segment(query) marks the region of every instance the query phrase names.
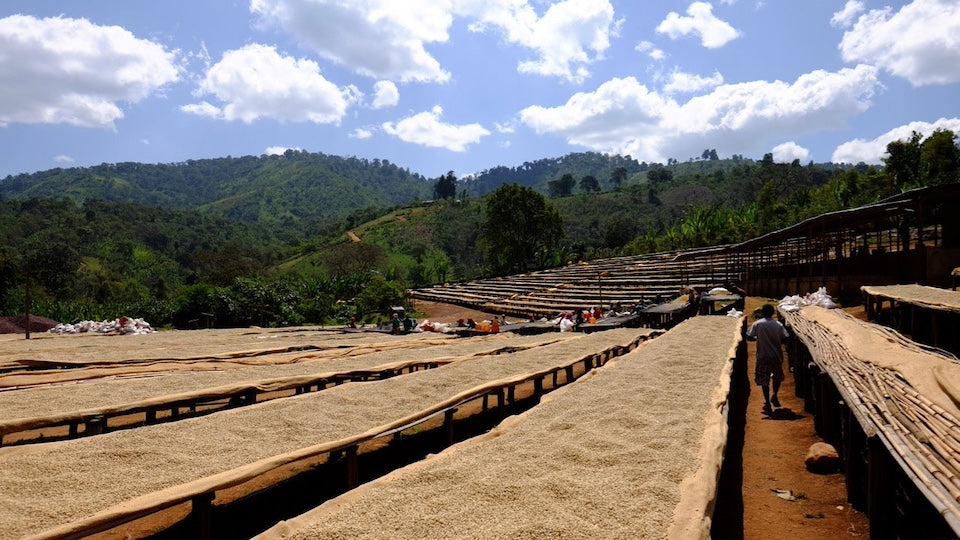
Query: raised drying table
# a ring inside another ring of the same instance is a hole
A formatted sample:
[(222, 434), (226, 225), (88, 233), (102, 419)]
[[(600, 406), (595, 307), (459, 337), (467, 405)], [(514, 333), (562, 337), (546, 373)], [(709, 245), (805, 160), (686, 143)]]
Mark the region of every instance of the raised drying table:
[(463, 402), (496, 394), (499, 406), (513, 395), (512, 387), (531, 381), (538, 393), (552, 374), (556, 386), (558, 373), (570, 376), (574, 366), (582, 362), (587, 371), (632, 348), (652, 334), (649, 330), (619, 330), (580, 336), (534, 350), (466, 359), (440, 368), (374, 382), (345, 384), (325, 391), (265, 402), (174, 423), (148, 426), (75, 440), (0, 449), (0, 538), (17, 538), (31, 534), (44, 538), (61, 538), (89, 534), (191, 500), (198, 515), (205, 515), (215, 493), (303, 459), (354, 449), (361, 443), (384, 436), (455, 409)]
[(791, 363), (794, 368), (798, 394), (806, 400), (807, 410), (814, 413), (817, 432), (837, 447), (843, 459), (849, 499), (854, 506), (868, 513), (871, 531), (881, 537), (939, 537), (960, 534), (960, 409), (956, 406), (960, 395), (960, 363), (951, 355), (911, 341), (889, 328), (861, 321), (840, 310), (808, 306), (797, 312), (780, 312), (800, 342), (791, 350)]
[(744, 359), (740, 340), (741, 318), (703, 316), (692, 319), (545, 398), (533, 409), (507, 420), (490, 433), (456, 445), (435, 456), (396, 471), (277, 526), (257, 538), (289, 539), (349, 538), (357, 539), (536, 538), (708, 538), (727, 433), (726, 415), (734, 358)]
[[(915, 284), (905, 285), (869, 286), (861, 287), (869, 320), (883, 321), (899, 331), (910, 335), (913, 340), (943, 348), (955, 354), (960, 353), (960, 292)], [(889, 302), (889, 308), (884, 309), (884, 302)]]

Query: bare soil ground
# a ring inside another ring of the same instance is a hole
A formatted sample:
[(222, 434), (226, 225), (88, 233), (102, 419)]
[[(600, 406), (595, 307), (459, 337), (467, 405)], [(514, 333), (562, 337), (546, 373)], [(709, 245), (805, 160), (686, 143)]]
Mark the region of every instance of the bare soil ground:
[[(458, 305), (452, 304), (416, 300), (412, 302), (414, 310), (425, 315), (423, 318), (438, 322), (450, 323), (454, 323), (459, 319), (467, 319), (472, 318), (478, 322), (485, 320), (492, 320), (495, 314), (488, 313)], [(507, 321), (520, 320), (519, 318), (511, 317)]]
[[(6, 316), (0, 317), (0, 334), (24, 334), (26, 327), (26, 319), (22, 314), (15, 316)], [(29, 321), (30, 332), (44, 332), (57, 325), (57, 321), (50, 319), (31, 315)]]
[[(804, 460), (808, 449), (814, 443), (823, 441), (815, 433), (812, 415), (804, 410), (803, 399), (796, 397), (793, 377), (788, 373), (779, 393), (782, 407), (770, 415), (762, 413), (763, 395), (752, 382), (755, 358), (755, 343), (749, 343), (748, 375), (751, 380), (751, 393), (748, 401), (743, 456), (743, 480), (742, 491), (744, 511), (743, 526), (745, 540), (775, 537), (790, 538), (846, 539), (856, 537), (869, 538), (868, 520), (865, 514), (855, 510), (847, 503), (845, 482), (842, 473), (823, 475), (806, 471)], [(764, 303), (764, 299), (748, 298), (745, 312), (750, 314)], [(789, 490), (797, 500), (791, 501), (780, 497), (772, 490)]]

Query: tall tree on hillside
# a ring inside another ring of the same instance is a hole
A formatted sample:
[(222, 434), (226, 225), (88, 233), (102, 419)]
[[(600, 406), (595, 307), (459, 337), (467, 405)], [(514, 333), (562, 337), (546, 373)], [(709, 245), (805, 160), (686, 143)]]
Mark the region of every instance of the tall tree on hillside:
[(571, 195), (576, 182), (572, 174), (567, 173), (561, 176), (561, 178), (554, 180), (548, 182), (548, 189), (551, 198), (566, 197)]
[(915, 130), (908, 141), (899, 140), (890, 142), (886, 148), (889, 157), (884, 158), (885, 168), (884, 172), (887, 178), (889, 195), (909, 189), (918, 185), (920, 180), (919, 172), (920, 166), (920, 142), (922, 135)]
[(622, 185), (627, 178), (628, 173), (626, 167), (618, 167), (611, 173), (610, 183), (614, 191), (618, 191), (621, 189)]
[(504, 184), (487, 196), (485, 203), (486, 214), (480, 242), (487, 264), (496, 274), (516, 273), (526, 270), (528, 260), (533, 259), (538, 249), (553, 249), (558, 241), (563, 235), (563, 223), (559, 214), (542, 195), (530, 188), (512, 184)]
[(673, 179), (673, 174), (671, 170), (661, 167), (647, 170), (647, 177), (651, 186), (655, 186), (669, 181)]
[(960, 150), (955, 143), (956, 135), (950, 130), (936, 129), (920, 146), (920, 171), (923, 185), (938, 185), (956, 182), (960, 179)]
[(12, 290), (22, 278), (20, 274), (21, 263), (19, 254), (13, 248), (6, 246), (0, 246), (0, 312), (9, 313), (16, 309), (20, 309), (22, 306), (7, 305), (7, 299), (8, 291)]
[(451, 199), (456, 196), (457, 180), (452, 170), (447, 172), (446, 175), (440, 176), (434, 186), (434, 195), (436, 199)]
[(593, 175), (587, 175), (582, 177), (580, 183), (580, 190), (583, 192), (600, 192), (600, 186), (598, 181)]

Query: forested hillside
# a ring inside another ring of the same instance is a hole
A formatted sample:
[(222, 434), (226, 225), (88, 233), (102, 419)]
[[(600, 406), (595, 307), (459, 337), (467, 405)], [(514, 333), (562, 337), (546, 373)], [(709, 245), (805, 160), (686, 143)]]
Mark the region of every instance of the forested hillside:
[(317, 225), (338, 222), (353, 210), (368, 207), (388, 208), (431, 197), (433, 184), (423, 177), (386, 161), (348, 158), (288, 150), (284, 155), (193, 160), (182, 163), (164, 164), (119, 163), (85, 168), (57, 169), (8, 177), (0, 181), (0, 198), (11, 199), (70, 197), (79, 203), (89, 200), (118, 201), (178, 209), (201, 209), (205, 212), (248, 223), (276, 224), (313, 231)]
[(911, 188), (959, 181), (960, 153), (953, 132), (937, 131), (929, 136), (890, 142), (884, 166), (776, 163), (769, 153), (757, 162), (741, 156), (721, 160), (710, 150), (684, 163), (646, 164), (624, 157), (585, 153), (537, 161), (518, 168), (499, 167), (460, 181), (451, 172), (430, 181), (389, 163), (294, 152), (282, 156), (215, 159), (169, 165), (116, 164), (84, 169), (61, 169), (0, 180), (0, 315), (20, 312), (30, 291), (32, 312), (66, 322), (131, 315), (144, 317), (153, 324), (186, 327), (203, 320), (219, 326), (344, 322), (348, 316), (373, 319), (404, 300), (404, 289), (562, 265), (581, 260), (739, 242), (819, 214), (871, 203)]

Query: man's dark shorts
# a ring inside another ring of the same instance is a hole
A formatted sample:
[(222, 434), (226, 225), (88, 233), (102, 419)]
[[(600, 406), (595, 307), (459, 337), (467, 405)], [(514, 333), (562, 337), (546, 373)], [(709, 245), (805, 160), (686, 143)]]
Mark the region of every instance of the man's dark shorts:
[(756, 363), (755, 372), (755, 383), (760, 386), (765, 386), (769, 385), (771, 377), (775, 381), (784, 381), (784, 374), (781, 359), (762, 359), (758, 358)]

